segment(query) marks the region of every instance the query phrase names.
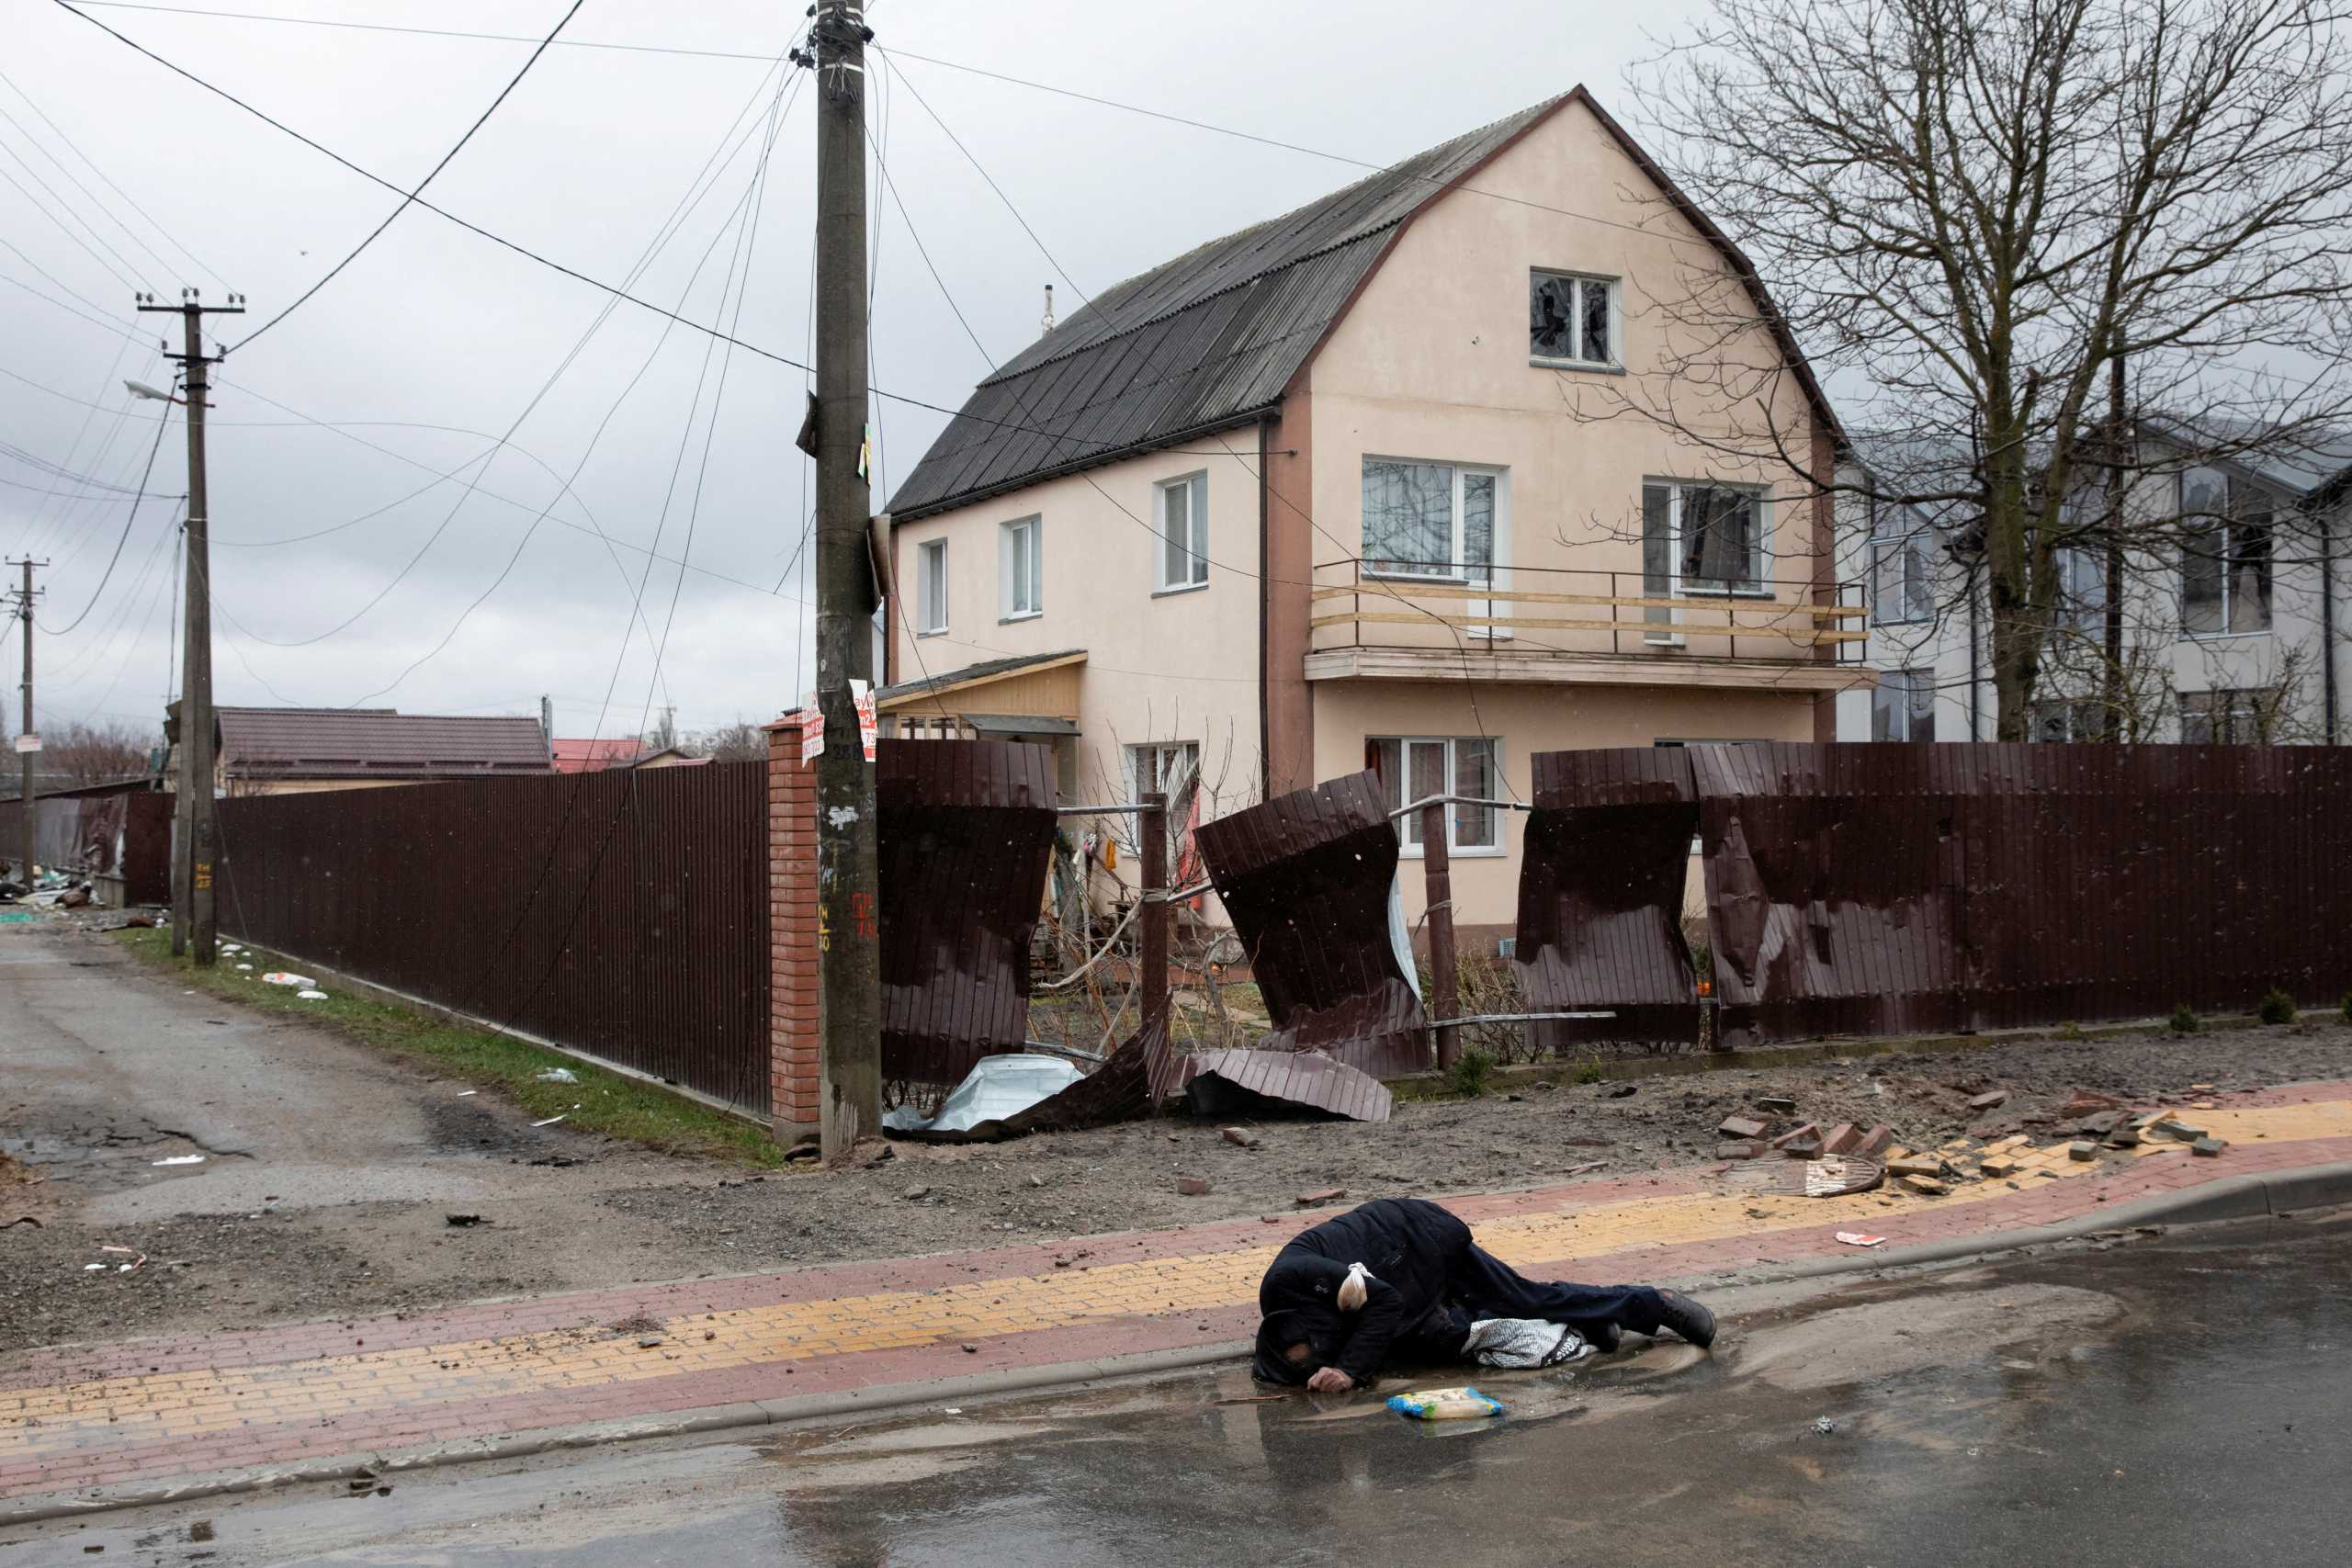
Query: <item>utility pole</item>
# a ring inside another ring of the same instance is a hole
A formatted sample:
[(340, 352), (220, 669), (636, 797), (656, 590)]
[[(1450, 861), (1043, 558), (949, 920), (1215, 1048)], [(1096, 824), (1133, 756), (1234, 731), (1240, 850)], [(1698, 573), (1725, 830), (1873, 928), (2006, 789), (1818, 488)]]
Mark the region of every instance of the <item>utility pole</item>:
[(28, 556), (12, 563), (22, 567), (22, 584), (14, 596), (22, 626), (22, 726), (17, 743), (20, 765), (21, 879), (28, 894), (32, 890), (36, 852), (35, 761), (38, 744), (34, 704), (34, 607), (37, 597), (33, 576), (36, 567), (49, 565), (46, 559), (37, 562)]
[(821, 1152), (828, 1164), (846, 1156), (857, 1137), (877, 1134), (881, 1110), (876, 772), (864, 751), (853, 681), (871, 685), (874, 596), (867, 542), (870, 500), (866, 474), (868, 336), (864, 48), (870, 38), (861, 6), (847, 0), (817, 0), (801, 63), (814, 71), (818, 88), (816, 283), (816, 687), (825, 744), (817, 761)]
[(231, 293), (226, 305), (204, 307), (196, 289), (185, 289), (177, 305), (156, 303), (151, 296), (139, 296), (140, 312), (176, 312), (183, 320), (183, 352), (173, 355), (166, 341), (163, 351), (183, 366), (187, 407), (187, 458), (183, 679), (178, 717), (179, 763), (175, 836), (175, 896), (187, 905), (174, 909), (173, 943), (175, 953), (185, 945), (198, 966), (211, 967), (217, 960), (217, 926), (213, 884), (218, 835), (214, 780), (215, 728), (211, 685), (211, 641), (209, 623), (209, 517), (204, 435), (209, 365), (219, 359), (203, 354), (203, 319), (206, 315), (243, 313), (243, 295)]

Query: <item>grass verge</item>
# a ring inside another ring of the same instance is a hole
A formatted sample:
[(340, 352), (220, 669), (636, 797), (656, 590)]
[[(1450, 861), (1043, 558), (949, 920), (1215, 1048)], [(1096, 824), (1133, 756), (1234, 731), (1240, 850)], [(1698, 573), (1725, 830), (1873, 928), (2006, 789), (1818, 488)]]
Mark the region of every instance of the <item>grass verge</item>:
[[(330, 1029), (365, 1045), (430, 1063), (443, 1074), (498, 1092), (536, 1119), (562, 1115), (567, 1127), (630, 1140), (659, 1151), (703, 1156), (765, 1168), (781, 1166), (784, 1154), (765, 1129), (639, 1080), (490, 1031), (440, 1021), (390, 1003), (332, 992), (325, 1000), (300, 1000), (294, 988), (263, 984), (258, 974), (296, 964), (250, 950), (209, 971), (171, 954), (167, 931), (131, 929), (114, 933), (128, 951), (198, 992)], [(560, 1066), (579, 1080), (573, 1083), (542, 1082), (537, 1075)], [(251, 973), (234, 967), (242, 960), (254, 963)]]

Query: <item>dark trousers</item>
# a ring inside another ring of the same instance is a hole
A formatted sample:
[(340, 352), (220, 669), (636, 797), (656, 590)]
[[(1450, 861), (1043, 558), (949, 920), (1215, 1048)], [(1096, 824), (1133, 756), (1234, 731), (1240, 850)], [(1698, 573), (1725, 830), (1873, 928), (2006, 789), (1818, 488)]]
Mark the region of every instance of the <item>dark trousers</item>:
[(1445, 1301), (1392, 1347), (1390, 1359), (1444, 1361), (1458, 1359), (1472, 1322), (1487, 1318), (1528, 1318), (1565, 1324), (1589, 1339), (1603, 1324), (1635, 1332), (1655, 1335), (1662, 1325), (1662, 1298), (1654, 1287), (1635, 1285), (1602, 1286), (1529, 1280), (1475, 1245), (1447, 1280)]

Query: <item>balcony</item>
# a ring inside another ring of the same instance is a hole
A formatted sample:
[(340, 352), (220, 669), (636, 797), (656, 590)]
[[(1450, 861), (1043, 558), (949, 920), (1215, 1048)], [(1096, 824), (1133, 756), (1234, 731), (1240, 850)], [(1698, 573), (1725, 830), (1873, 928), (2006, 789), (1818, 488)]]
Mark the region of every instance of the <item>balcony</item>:
[(1867, 614), (1860, 581), (1821, 585), (1829, 599), (1816, 604), (1811, 582), (1772, 581), (1757, 590), (1652, 592), (1642, 572), (1510, 566), (1484, 580), (1459, 563), (1374, 563), (1351, 557), (1315, 567), (1305, 673), (1309, 681), (1353, 679), (1453, 680), (1829, 691), (1872, 686), (1874, 673), (1863, 664)]

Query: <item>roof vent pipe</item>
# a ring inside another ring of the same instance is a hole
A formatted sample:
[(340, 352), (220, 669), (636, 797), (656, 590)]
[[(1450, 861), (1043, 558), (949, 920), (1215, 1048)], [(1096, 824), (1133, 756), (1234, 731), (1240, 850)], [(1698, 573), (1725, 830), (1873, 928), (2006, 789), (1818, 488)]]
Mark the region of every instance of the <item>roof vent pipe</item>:
[(1053, 305), (1053, 286), (1049, 282), (1045, 287), (1045, 307), (1042, 321), (1042, 331), (1049, 335), (1055, 328), (1055, 318)]

